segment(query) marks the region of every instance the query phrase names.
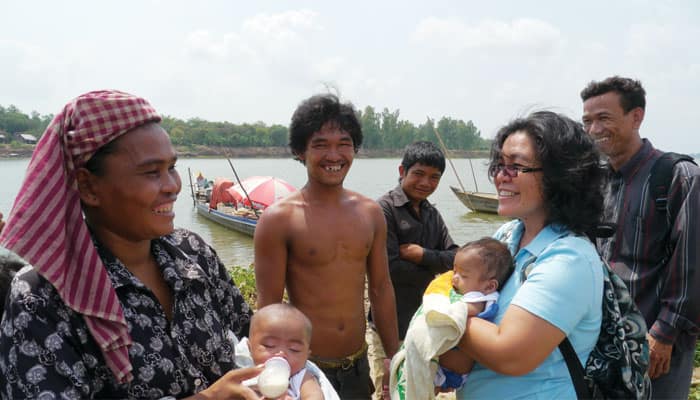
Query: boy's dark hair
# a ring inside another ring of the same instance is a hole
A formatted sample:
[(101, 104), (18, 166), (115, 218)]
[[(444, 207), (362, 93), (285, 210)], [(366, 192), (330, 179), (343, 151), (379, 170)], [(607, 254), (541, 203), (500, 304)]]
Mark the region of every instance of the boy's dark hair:
[(319, 94), (304, 100), (297, 108), (292, 117), (289, 132), (289, 146), (296, 159), (301, 161), (298, 156), (303, 154), (310, 138), (314, 133), (320, 131), (325, 124), (330, 123), (348, 133), (352, 137), (355, 153), (357, 153), (363, 141), (362, 129), (353, 105), (349, 103), (341, 103), (338, 97), (332, 94)]
[(462, 252), (471, 249), (476, 250), (483, 263), (487, 268), (487, 274), (498, 281), (498, 289), (502, 288), (506, 281), (510, 276), (514, 269), (514, 263), (513, 258), (507, 246), (500, 241), (490, 237), (484, 237), (477, 240), (471, 241), (459, 248), (458, 252)]
[(645, 97), (645, 91), (640, 81), (618, 76), (612, 76), (598, 82), (592, 80), (580, 93), (581, 97), (584, 102), (590, 98), (602, 95), (611, 91), (617, 93), (620, 98), (620, 105), (625, 113), (637, 107), (644, 109), (646, 104)]
[(506, 139), (515, 132), (525, 132), (532, 140), (535, 150), (536, 159), (542, 169), (542, 192), (548, 217), (546, 224), (554, 223), (561, 224), (577, 234), (586, 235), (593, 231), (599, 225), (603, 210), (603, 184), (605, 177), (605, 171), (601, 163), (601, 158), (593, 140), (583, 129), (581, 124), (563, 115), (548, 111), (540, 111), (512, 121), (498, 131), (492, 145), (490, 156), (489, 177), (495, 177), (499, 163), (503, 163), (501, 149)]
[(445, 157), (441, 149), (433, 143), (428, 141), (417, 141), (406, 146), (401, 164), (403, 167), (404, 171), (408, 171), (410, 167), (417, 163), (436, 168), (442, 173), (445, 171)]

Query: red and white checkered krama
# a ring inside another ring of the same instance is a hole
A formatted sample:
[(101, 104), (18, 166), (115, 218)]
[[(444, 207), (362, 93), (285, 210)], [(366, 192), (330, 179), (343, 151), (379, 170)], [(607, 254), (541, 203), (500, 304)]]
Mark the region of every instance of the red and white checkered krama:
[(0, 244), (22, 257), (53, 285), (68, 306), (84, 316), (92, 336), (100, 346), (108, 366), (120, 382), (131, 381), (131, 366), (128, 355), (128, 347), (132, 343), (124, 316), (112, 284), (92, 242), (82, 214), (75, 173), (103, 146), (125, 133), (148, 122), (159, 122), (161, 118), (146, 100), (123, 92), (108, 90), (85, 93), (73, 100), (53, 119), (36, 146), (24, 180), (0, 239)]

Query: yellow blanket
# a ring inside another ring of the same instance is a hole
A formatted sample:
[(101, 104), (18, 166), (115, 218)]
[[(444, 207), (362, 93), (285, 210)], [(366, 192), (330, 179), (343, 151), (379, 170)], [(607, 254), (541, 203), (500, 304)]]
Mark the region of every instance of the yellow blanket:
[(464, 333), (468, 316), (468, 303), (485, 302), (488, 309), (498, 298), (498, 292), (485, 295), (479, 292), (470, 292), (462, 296), (453, 290), (452, 285), (453, 272), (449, 271), (436, 277), (429, 285), (424, 294), (422, 306), (417, 310), (411, 321), (402, 347), (392, 360), (390, 379), (390, 394), (392, 399), (413, 400), (434, 399), (434, 379), (438, 366), (438, 357), (456, 346)]
[(412, 400), (435, 399), (433, 381), (438, 367), (437, 357), (456, 345), (464, 332), (467, 318), (467, 304), (460, 301), (450, 302), (450, 295), (452, 274), (451, 270), (435, 278), (428, 287), (423, 297), (423, 305), (418, 310), (411, 321), (402, 348), (391, 361), (390, 389), (391, 399)]

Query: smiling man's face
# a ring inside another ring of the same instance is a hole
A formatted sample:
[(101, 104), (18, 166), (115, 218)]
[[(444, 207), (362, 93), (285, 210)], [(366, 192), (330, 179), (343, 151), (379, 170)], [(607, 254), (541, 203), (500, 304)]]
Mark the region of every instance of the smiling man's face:
[(584, 111), (582, 119), (585, 130), (595, 141), (600, 151), (608, 156), (616, 169), (632, 157), (638, 148), (639, 136), (639, 127), (643, 118), (644, 110), (638, 107), (625, 112), (620, 103), (620, 95), (612, 91), (587, 99), (584, 103)]

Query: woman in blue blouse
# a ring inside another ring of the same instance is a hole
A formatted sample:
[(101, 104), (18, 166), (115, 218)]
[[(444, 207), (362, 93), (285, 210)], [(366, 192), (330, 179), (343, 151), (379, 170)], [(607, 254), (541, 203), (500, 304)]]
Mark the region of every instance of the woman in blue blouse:
[(460, 360), (459, 353), (465, 354), (477, 361), (464, 386), (456, 395), (461, 399), (488, 398), (525, 398), (532, 399), (575, 398), (576, 394), (566, 365), (557, 347), (564, 338), (568, 337), (581, 361), (585, 362), (596, 342), (600, 330), (603, 283), (603, 267), (595, 248), (586, 235), (598, 224), (603, 207), (602, 182), (604, 177), (597, 152), (592, 141), (577, 122), (556, 113), (543, 111), (513, 121), (500, 130), (493, 142), (489, 171), (495, 183), (499, 198), (498, 215), (516, 218), (501, 227), (494, 236), (507, 243), (515, 259), (515, 270), (501, 290), (498, 315), (493, 323), (475, 318), (468, 321), (465, 333), (458, 347), (443, 361)]

